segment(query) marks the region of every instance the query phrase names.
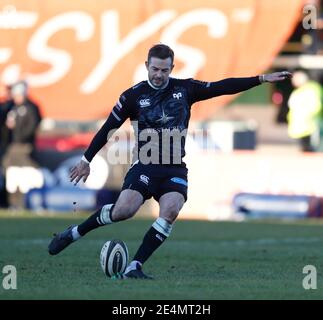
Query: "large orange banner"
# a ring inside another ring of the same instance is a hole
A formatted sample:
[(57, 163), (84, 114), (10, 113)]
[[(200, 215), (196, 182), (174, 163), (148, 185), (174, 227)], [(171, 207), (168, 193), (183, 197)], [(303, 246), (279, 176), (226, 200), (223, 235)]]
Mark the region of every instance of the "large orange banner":
[[(71, 1), (57, 0), (0, 0), (0, 70), (1, 80), (8, 82), (18, 78), (27, 78), (30, 84), (32, 95), (41, 104), (44, 115), (54, 119), (77, 120), (89, 120), (105, 118), (115, 103), (120, 93), (137, 82), (146, 79), (144, 63), (148, 49), (159, 41), (174, 48), (176, 58), (173, 76), (182, 78), (193, 77), (201, 80), (214, 81), (229, 77), (255, 75), (267, 69), (292, 31), (302, 12), (301, 7), (305, 0), (188, 0), (184, 1), (164, 0), (75, 0)], [(231, 97), (221, 97), (194, 107), (192, 114), (195, 119), (204, 119), (211, 116), (218, 106), (224, 105)]]

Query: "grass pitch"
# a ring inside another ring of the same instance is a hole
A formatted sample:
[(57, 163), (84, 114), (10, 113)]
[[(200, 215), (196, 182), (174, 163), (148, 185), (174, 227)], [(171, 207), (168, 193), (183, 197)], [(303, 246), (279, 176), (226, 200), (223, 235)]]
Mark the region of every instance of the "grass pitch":
[[(6, 274), (0, 272), (0, 299), (91, 299), (126, 300), (163, 300), (168, 299), (193, 300), (278, 299), (323, 299), (323, 222), (315, 220), (289, 222), (271, 221), (256, 221), (237, 223), (231, 222), (177, 221), (170, 237), (145, 265), (145, 272), (155, 277), (154, 281), (131, 280), (112, 280), (105, 277), (99, 263), (100, 250), (105, 241), (114, 238), (119, 238), (127, 242), (131, 258), (140, 244), (143, 236), (153, 221), (134, 219), (97, 229), (69, 247), (57, 256), (48, 256), (47, 247), (53, 232), (61, 231), (70, 225), (83, 221), (86, 216), (71, 214), (63, 214), (43, 217), (30, 213), (9, 214), (4, 211), (0, 213), (0, 271), (6, 265), (14, 265), (17, 270), (17, 290), (5, 290), (1, 284)], [(307, 265), (314, 265), (317, 271), (317, 289), (305, 290), (302, 285), (305, 275), (302, 268)]]

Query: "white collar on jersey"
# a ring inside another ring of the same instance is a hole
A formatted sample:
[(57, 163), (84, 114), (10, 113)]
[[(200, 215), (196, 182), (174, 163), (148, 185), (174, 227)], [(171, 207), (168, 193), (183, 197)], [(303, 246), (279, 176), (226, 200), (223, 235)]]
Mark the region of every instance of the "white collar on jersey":
[(147, 79), (148, 84), (154, 89), (156, 90), (160, 90), (166, 88), (168, 86), (169, 80), (170, 79), (168, 79), (166, 84), (162, 87), (156, 87), (151, 83), (149, 79)]

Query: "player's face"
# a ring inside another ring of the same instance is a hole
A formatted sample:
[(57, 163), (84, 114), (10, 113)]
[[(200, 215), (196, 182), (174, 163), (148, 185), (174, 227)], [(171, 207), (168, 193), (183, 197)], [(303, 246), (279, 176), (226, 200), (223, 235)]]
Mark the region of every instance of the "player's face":
[(163, 87), (167, 82), (170, 74), (174, 66), (170, 57), (165, 59), (161, 59), (156, 57), (152, 57), (151, 56), (150, 61), (146, 62), (146, 67), (148, 71), (148, 79), (156, 88)]

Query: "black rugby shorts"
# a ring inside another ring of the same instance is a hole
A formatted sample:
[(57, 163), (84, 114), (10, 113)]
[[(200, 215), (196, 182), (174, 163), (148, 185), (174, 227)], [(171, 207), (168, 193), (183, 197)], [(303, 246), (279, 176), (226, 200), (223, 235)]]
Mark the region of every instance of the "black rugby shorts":
[(139, 162), (135, 163), (130, 168), (126, 175), (122, 188), (122, 190), (130, 189), (140, 192), (145, 200), (150, 199), (152, 196), (157, 202), (163, 194), (170, 192), (178, 192), (182, 194), (187, 201), (187, 186), (188, 188), (187, 175), (188, 171), (184, 163), (179, 165), (175, 165), (143, 164)]

